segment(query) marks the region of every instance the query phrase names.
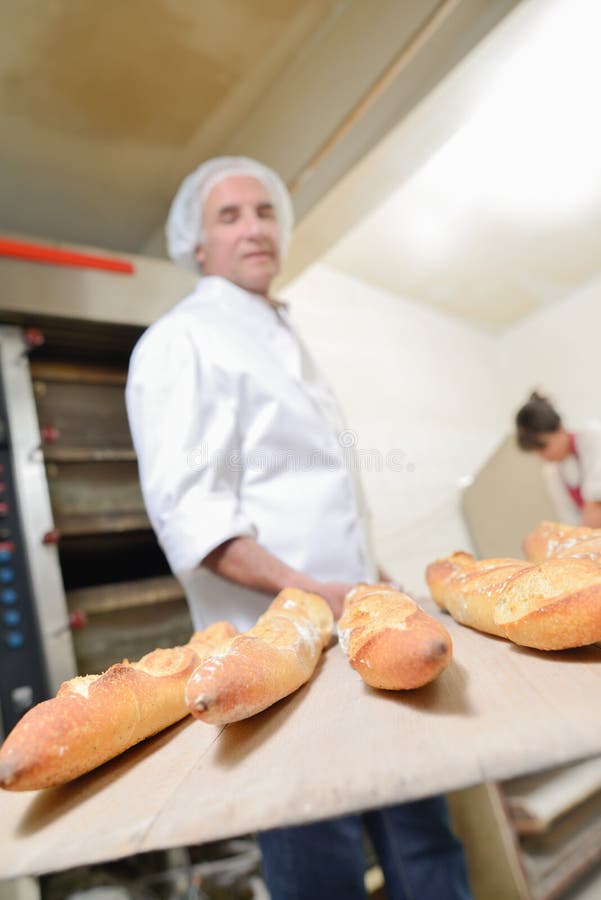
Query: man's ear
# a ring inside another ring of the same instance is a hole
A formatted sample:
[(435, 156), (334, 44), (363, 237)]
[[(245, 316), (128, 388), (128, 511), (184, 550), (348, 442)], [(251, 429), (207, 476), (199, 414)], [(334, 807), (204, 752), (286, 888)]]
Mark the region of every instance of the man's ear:
[(196, 259), (202, 267), (205, 260), (205, 254), (202, 245), (200, 245), (195, 248), (194, 254)]

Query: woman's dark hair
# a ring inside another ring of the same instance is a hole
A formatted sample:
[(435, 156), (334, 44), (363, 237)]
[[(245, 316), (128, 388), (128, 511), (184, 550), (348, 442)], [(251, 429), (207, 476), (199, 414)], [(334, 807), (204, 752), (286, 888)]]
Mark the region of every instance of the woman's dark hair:
[(518, 445), (522, 450), (529, 451), (543, 448), (546, 444), (543, 438), (544, 434), (557, 431), (561, 426), (561, 418), (548, 399), (534, 391), (530, 396), (528, 402), (520, 408), (516, 416), (517, 438)]

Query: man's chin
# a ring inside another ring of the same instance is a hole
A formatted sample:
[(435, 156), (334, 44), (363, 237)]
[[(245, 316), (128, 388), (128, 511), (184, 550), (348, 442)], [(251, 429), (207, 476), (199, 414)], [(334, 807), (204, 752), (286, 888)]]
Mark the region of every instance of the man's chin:
[(267, 294), (271, 284), (277, 274), (277, 267), (271, 265), (261, 270), (258, 267), (256, 271), (241, 273), (239, 278), (237, 284), (250, 292), (260, 294)]

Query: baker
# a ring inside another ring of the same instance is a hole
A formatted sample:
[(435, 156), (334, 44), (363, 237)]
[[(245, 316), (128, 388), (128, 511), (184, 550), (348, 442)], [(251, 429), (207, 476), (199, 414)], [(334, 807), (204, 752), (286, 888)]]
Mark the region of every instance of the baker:
[[(195, 629), (225, 618), (244, 630), (252, 625), (282, 587), (293, 586), (322, 594), (338, 617), (350, 585), (379, 577), (370, 546), (367, 513), (356, 470), (349, 460), (344, 419), (330, 389), (292, 327), (286, 305), (272, 297), (270, 287), (286, 251), (294, 220), (289, 194), (277, 174), (256, 161), (241, 157), (222, 157), (206, 162), (184, 180), (174, 199), (167, 222), (168, 252), (172, 259), (201, 273), (196, 289), (146, 331), (132, 354), (126, 392), (127, 407), (147, 512), (171, 567), (184, 586)], [(265, 876), (274, 900), (364, 897), (363, 825), (367, 826), (384, 871), (389, 898), (469, 898), (461, 846), (450, 831), (444, 798), (438, 797), (321, 823), (264, 832), (259, 836)]]
[(592, 420), (578, 430), (568, 430), (550, 400), (537, 392), (533, 392), (526, 403), (519, 410), (516, 416), (516, 429), (518, 446), (524, 451), (535, 453), (544, 463), (544, 477), (561, 521), (570, 524), (578, 524), (597, 528), (601, 527), (601, 423)]

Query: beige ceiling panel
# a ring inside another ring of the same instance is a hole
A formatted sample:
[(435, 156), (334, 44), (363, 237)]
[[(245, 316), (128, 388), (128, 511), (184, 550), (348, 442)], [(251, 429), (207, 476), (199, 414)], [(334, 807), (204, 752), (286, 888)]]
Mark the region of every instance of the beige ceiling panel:
[(171, 195), (183, 174), (205, 157), (230, 150), (260, 156), (291, 180), (301, 172), (394, 60), (415, 38), (438, 9), (450, 10), (446, 27), (454, 26), (440, 46), (438, 33), (425, 46), (416, 80), (407, 70), (321, 163), (295, 199), (302, 214), (515, 2), (508, 0), (299, 0), (127, 0), (99, 3), (92, 0), (0, 0), (4, 28), (0, 34), (0, 229), (128, 251), (157, 246)]
[(169, 199), (187, 163), (186, 148), (200, 134), (214, 153), (308, 38), (330, 15), (339, 0), (202, 0), (127, 0), (102, 4), (84, 0), (40, 4), (34, 0), (5, 3), (3, 21), (9, 25), (0, 35), (0, 123), (4, 134), (0, 154), (0, 228), (122, 250), (139, 249), (164, 218)]

